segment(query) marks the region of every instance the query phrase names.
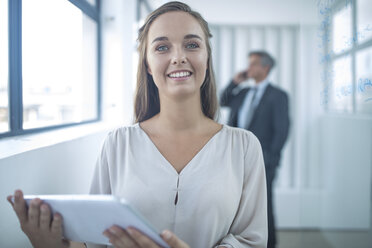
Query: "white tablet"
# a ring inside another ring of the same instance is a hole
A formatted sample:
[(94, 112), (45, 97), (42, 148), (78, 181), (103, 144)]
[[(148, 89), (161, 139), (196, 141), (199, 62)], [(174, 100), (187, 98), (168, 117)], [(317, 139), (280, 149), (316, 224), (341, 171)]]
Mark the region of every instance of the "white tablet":
[(158, 231), (137, 211), (132, 207), (129, 204), (125, 199), (116, 197), (111, 195), (25, 195), (24, 197), (27, 203), (32, 199), (39, 198), (50, 206), (53, 213), (57, 212), (61, 214), (63, 218), (63, 227), (64, 237), (72, 241), (110, 245), (109, 241), (102, 233), (107, 229), (113, 225), (117, 225), (123, 228), (134, 227), (149, 237), (162, 247), (170, 248), (169, 246), (160, 236)]

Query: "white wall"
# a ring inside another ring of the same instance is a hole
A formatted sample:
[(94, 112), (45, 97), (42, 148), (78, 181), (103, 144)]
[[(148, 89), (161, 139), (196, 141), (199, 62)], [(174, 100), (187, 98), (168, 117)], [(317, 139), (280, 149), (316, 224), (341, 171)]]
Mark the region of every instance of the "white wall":
[[(190, 7), (200, 12), (205, 19), (210, 23), (214, 24), (233, 25), (241, 25), (248, 24), (252, 25), (256, 24), (261, 25), (291, 25), (300, 23), (307, 24), (312, 24), (316, 22), (318, 18), (314, 14), (316, 11), (316, 1), (306, 0), (228, 0), (215, 0), (211, 1), (207, 0), (183, 0), (182, 2), (190, 5)], [(147, 2), (152, 3), (152, 6), (157, 7), (170, 0), (150, 0)]]
[(103, 70), (102, 75), (103, 89), (103, 111), (104, 119), (111, 122), (124, 123), (131, 123), (133, 120), (133, 98), (135, 86), (137, 64), (132, 63), (135, 58), (134, 53), (136, 49), (137, 28), (136, 21), (136, 0), (128, 0), (124, 1), (118, 0), (112, 0), (108, 1), (102, 1), (102, 64)]
[(321, 131), (320, 136), (322, 153), (321, 164), (325, 166), (322, 169), (323, 180), (322, 181), (322, 197), (321, 226), (325, 228), (340, 229), (344, 228), (357, 229), (369, 229), (371, 217), (371, 204), (372, 140), (372, 116), (328, 115), (321, 119)]

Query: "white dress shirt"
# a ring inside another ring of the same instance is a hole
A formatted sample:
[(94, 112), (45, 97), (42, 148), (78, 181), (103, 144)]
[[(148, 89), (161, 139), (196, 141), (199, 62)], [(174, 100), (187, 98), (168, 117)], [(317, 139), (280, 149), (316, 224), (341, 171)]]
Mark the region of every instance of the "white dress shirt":
[(251, 88), (248, 92), (238, 113), (238, 127), (243, 128), (247, 128), (248, 123), (246, 123), (247, 115), (249, 114), (248, 112), (250, 108), (251, 103), (254, 92), (255, 91), (251, 89), (256, 87), (257, 91), (254, 100), (252, 103), (255, 109), (258, 105), (266, 89), (269, 84), (269, 82), (267, 78), (264, 79), (264, 80), (252, 87)]
[[(159, 232), (166, 229), (173, 232), (193, 248), (209, 248), (221, 245), (237, 248), (250, 247), (266, 247), (267, 241), (267, 213), (265, 171), (261, 147), (257, 138), (249, 131), (224, 125), (179, 173), (174, 168), (163, 156), (138, 123), (131, 126), (120, 128), (110, 133), (106, 139), (101, 153), (98, 159), (91, 187), (91, 194), (112, 194), (119, 197), (125, 197)], [(179, 198), (175, 204), (176, 193)], [(89, 245), (87, 247), (106, 247)]]

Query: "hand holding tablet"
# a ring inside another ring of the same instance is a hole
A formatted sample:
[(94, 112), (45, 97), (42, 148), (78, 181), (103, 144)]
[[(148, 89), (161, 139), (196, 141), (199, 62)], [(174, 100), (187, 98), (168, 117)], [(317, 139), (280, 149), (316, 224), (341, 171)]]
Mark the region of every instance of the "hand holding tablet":
[[(67, 247), (68, 243), (60, 239), (62, 236), (67, 239), (72, 241), (111, 245), (108, 238), (103, 235), (103, 232), (109, 236), (111, 231), (117, 229), (129, 231), (133, 238), (139, 237), (135, 241), (143, 242), (147, 242), (146, 239), (154, 241), (159, 247), (170, 247), (161, 237), (157, 231), (134, 209), (123, 199), (108, 195), (26, 195), (23, 199), (21, 191), (15, 193), (15, 199), (11, 196), (7, 198), (13, 206), (22, 225), (22, 221), (27, 221), (28, 227), (23, 226), (23, 231), (29, 236), (30, 240), (33, 244), (38, 241), (33, 240), (27, 232), (32, 232), (29, 227), (36, 224), (39, 220), (33, 224), (29, 222), (37, 216), (40, 216), (40, 229), (47, 226), (50, 227), (49, 239), (54, 239), (49, 242), (60, 242), (51, 246), (55, 247)], [(48, 212), (49, 219), (44, 216), (45, 209), (41, 201), (49, 206), (54, 217), (51, 226), (47, 225), (43, 225), (43, 221), (50, 223), (50, 213)], [(189, 247), (172, 234), (170, 241), (174, 240), (177, 244), (171, 247)], [(34, 198), (39, 198), (40, 200), (33, 201), (27, 211), (24, 202), (23, 203), (23, 213), (21, 207), (23, 201), (29, 204)], [(63, 217), (63, 230), (60, 228)]]

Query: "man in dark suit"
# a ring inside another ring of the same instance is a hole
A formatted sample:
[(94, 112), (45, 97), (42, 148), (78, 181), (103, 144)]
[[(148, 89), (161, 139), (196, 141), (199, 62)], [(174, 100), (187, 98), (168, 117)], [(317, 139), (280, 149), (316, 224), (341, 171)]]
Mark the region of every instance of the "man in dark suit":
[[(249, 53), (249, 68), (237, 74), (223, 92), (220, 101), (222, 106), (226, 106), (230, 108), (230, 112), (229, 125), (246, 129), (254, 133), (260, 141), (263, 150), (266, 172), (267, 187), (268, 207), (268, 248), (274, 248), (276, 243), (275, 226), (272, 201), (273, 197), (272, 184), (276, 174), (276, 170), (279, 164), (282, 149), (287, 138), (289, 129), (288, 98), (287, 94), (282, 90), (270, 84), (267, 78), (275, 63), (274, 59), (265, 51), (254, 51)], [(250, 77), (256, 82), (253, 87), (240, 89), (242, 88), (237, 86)]]

